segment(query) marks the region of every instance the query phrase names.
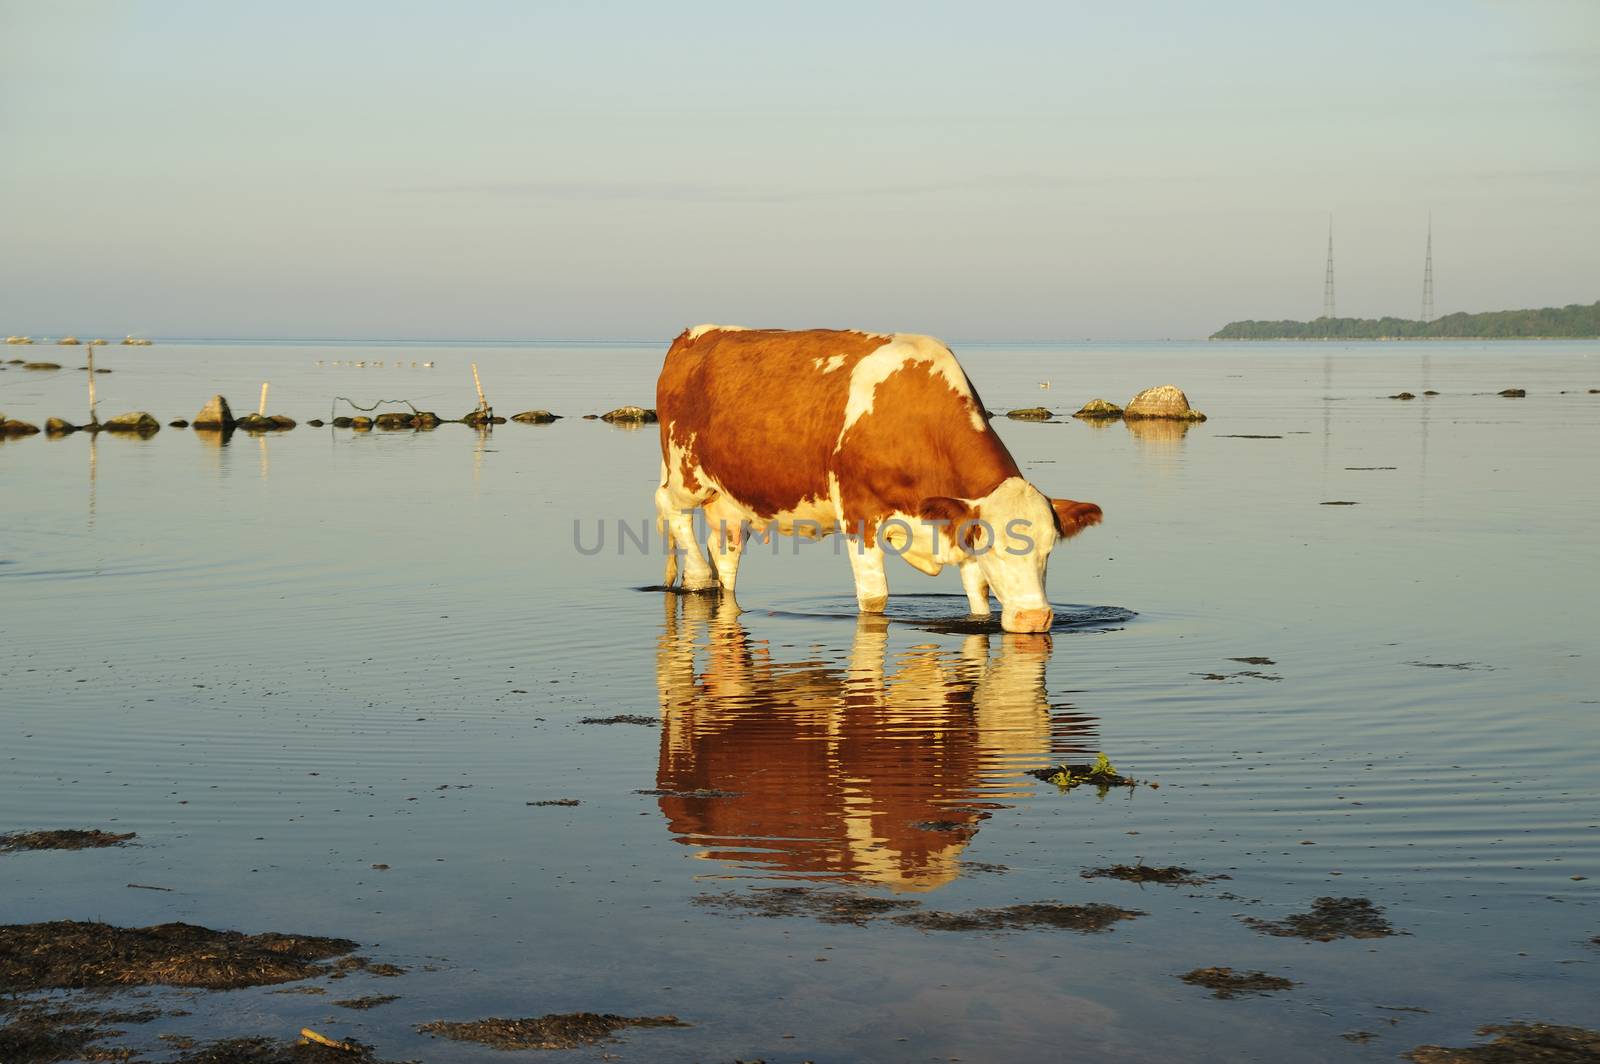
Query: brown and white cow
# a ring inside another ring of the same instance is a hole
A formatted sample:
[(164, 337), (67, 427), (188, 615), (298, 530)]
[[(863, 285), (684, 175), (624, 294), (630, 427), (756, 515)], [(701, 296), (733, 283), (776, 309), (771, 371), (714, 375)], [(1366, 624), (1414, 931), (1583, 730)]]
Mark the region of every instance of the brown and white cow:
[[(886, 605), (885, 547), (930, 576), (947, 564), (958, 565), (971, 612), (988, 616), (991, 590), (1001, 604), (1001, 627), (1010, 632), (1048, 631), (1054, 616), (1045, 595), (1046, 565), (1054, 543), (1102, 520), (1098, 505), (1046, 497), (1028, 482), (990, 425), (982, 403), (949, 348), (928, 336), (828, 330), (785, 331), (702, 325), (681, 333), (667, 353), (656, 391), (663, 457), (657, 509), (668, 544), (666, 584), (677, 581), (677, 548), (684, 553), (684, 589), (722, 588), (733, 593), (741, 551), (750, 530), (812, 536), (841, 532), (847, 535), (858, 603), (865, 612), (881, 612)], [(702, 506), (709, 522), (710, 563), (698, 547), (692, 516)]]

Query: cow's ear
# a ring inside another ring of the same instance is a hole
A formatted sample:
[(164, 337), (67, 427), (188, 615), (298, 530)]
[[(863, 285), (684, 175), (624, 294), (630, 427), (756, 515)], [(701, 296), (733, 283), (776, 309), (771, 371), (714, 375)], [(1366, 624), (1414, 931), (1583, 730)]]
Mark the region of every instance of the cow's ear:
[(1059, 537), (1063, 539), (1070, 538), (1088, 527), (1101, 523), (1103, 516), (1102, 508), (1096, 504), (1065, 499), (1051, 499), (1051, 505), (1054, 513), (1056, 528)]
[[(982, 533), (976, 509), (964, 501), (953, 497), (928, 497), (919, 504), (919, 516), (925, 521), (940, 522), (939, 533), (946, 542), (967, 550), (975, 549)], [(958, 533), (964, 542), (956, 544)]]

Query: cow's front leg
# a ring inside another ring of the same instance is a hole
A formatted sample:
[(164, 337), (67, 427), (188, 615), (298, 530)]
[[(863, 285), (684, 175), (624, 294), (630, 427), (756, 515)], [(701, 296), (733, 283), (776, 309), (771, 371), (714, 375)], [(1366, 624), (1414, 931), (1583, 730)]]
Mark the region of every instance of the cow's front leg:
[(869, 545), (859, 536), (847, 537), (847, 549), (853, 572), (857, 600), (861, 611), (868, 613), (883, 613), (887, 602), (888, 589), (884, 566), (884, 552), (876, 543)]
[(977, 562), (970, 559), (959, 564), (959, 571), (963, 588), (968, 599), (969, 613), (976, 616), (989, 616), (991, 612), (989, 596), (989, 586)]
[(707, 510), (707, 515), (710, 528), (707, 540), (707, 547), (721, 585), (730, 595), (734, 593), (738, 570), (745, 542), (749, 535), (749, 526), (734, 515)]

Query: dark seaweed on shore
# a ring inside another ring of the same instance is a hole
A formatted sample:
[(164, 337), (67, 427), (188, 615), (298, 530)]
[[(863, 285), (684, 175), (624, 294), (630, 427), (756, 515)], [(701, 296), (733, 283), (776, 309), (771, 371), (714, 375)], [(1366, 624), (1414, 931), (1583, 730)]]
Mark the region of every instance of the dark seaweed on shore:
[(251, 935), (176, 922), (141, 928), (123, 928), (95, 922), (60, 921), (36, 924), (0, 926), (0, 992), (162, 984), (171, 986), (222, 989), (283, 983), (330, 973), (334, 968), (316, 962), (352, 952), (359, 944), (345, 939), (267, 933)]

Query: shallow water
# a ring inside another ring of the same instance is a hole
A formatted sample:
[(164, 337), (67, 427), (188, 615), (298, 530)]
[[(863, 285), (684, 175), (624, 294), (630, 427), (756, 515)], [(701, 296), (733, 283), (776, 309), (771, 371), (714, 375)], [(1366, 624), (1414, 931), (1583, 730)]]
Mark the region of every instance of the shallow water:
[[(1063, 1053), (1117, 1059), (1378, 1060), (1422, 1042), (1470, 1043), (1475, 1026), (1517, 1018), (1595, 1025), (1600, 983), (1600, 774), (1595, 773), (1600, 489), (1600, 344), (958, 346), (988, 406), (1061, 409), (1171, 380), (1212, 418), (1192, 427), (995, 422), (1030, 477), (1048, 492), (1101, 503), (1107, 522), (1059, 549), (1050, 584), (1062, 621), (1050, 637), (1017, 637), (962, 623), (957, 581), (893, 567), (887, 620), (856, 618), (847, 565), (830, 544), (753, 546), (740, 575), (741, 614), (708, 598), (638, 590), (660, 580), (660, 557), (617, 547), (617, 521), (637, 532), (652, 511), (657, 435), (593, 422), (372, 434), (302, 428), (279, 436), (24, 439), (0, 443), (0, 830), (102, 826), (140, 834), (136, 849), (0, 855), (0, 923), (91, 918), (350, 936), (409, 975), (330, 982), (327, 998), (245, 991), (183, 996), (192, 1013), (132, 1034), (292, 1034), (303, 1025), (374, 1043), (386, 1058), (489, 1061), (498, 1053), (415, 1034), (417, 1022), (577, 1011), (680, 1015), (693, 1028), (627, 1031), (610, 1050), (626, 1060), (987, 1060)], [(398, 398), (452, 417), (472, 408), (471, 361), (500, 414), (537, 406), (573, 416), (651, 399), (659, 346), (189, 345), (98, 351), (100, 410), (189, 418), (215, 390), (247, 410), (270, 379), (269, 412), (328, 418), (331, 397)], [(694, 899), (801, 884), (956, 910), (1040, 901), (1107, 902), (1144, 912), (1097, 935), (1050, 929), (971, 934), (730, 914)], [(1280, 918), (1325, 895), (1371, 897), (1407, 935), (1325, 943), (1259, 935), (1237, 917)], [(83, 419), (83, 373), (0, 372), (0, 410), (13, 417)], [(1099, 753), (1155, 789), (1062, 792), (1026, 771)], [(1175, 976), (1213, 964), (1264, 970), (1300, 984), (1272, 997), (1219, 1001)], [(1178, 889), (1079, 877), (1082, 869), (1143, 859), (1232, 878)], [(82, 349), (5, 349), (5, 355), (82, 364)], [(369, 992), (402, 999), (359, 1014), (328, 1003)], [(653, 723), (583, 724), (624, 713)]]

